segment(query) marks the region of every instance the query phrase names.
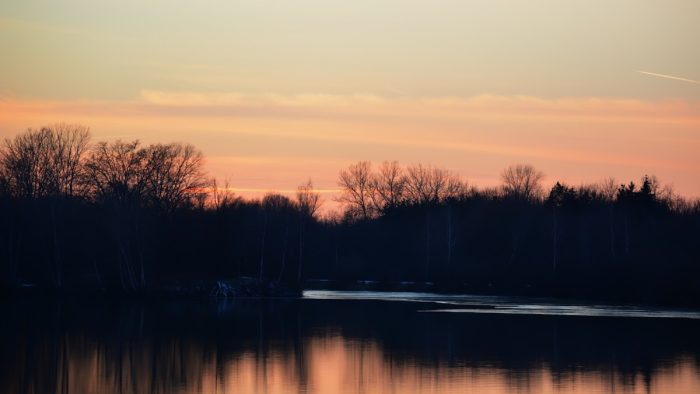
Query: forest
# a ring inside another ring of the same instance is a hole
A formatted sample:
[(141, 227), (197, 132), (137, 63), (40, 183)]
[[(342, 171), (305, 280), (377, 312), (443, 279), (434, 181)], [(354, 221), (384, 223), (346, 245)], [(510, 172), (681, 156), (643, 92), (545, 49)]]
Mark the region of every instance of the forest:
[(502, 170), (500, 187), (479, 189), (445, 168), (419, 164), (405, 166), (389, 161), (376, 165), (362, 160), (339, 172), (338, 183), (343, 212), (335, 215), (319, 213), (321, 198), (310, 180), (301, 184), (294, 198), (273, 192), (258, 200), (243, 199), (205, 173), (203, 154), (192, 145), (177, 143), (144, 145), (138, 141), (91, 142), (87, 126), (58, 124), (29, 130), (3, 142), (0, 148), (0, 284), (5, 291), (30, 288), (54, 292), (94, 292), (114, 294), (148, 294), (175, 284), (235, 279), (252, 281), (269, 294), (272, 289), (299, 289), (316, 286), (353, 289), (420, 290), (463, 293), (510, 294), (686, 305), (700, 305), (700, 201), (681, 198), (651, 175), (643, 175), (638, 182), (619, 183), (611, 178), (592, 185), (543, 184), (544, 174), (528, 164), (514, 164)]

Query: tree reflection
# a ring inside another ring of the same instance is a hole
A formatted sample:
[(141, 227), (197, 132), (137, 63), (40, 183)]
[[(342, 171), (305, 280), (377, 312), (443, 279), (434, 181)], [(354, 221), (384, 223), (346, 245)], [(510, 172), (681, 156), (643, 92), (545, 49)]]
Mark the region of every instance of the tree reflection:
[(691, 321), (478, 315), (447, 315), (418, 313), (416, 305), (397, 303), (296, 300), (279, 302), (245, 301), (222, 307), (213, 302), (156, 302), (129, 305), (104, 302), (62, 303), (17, 302), (1, 306), (3, 315), (17, 317), (2, 327), (0, 393), (229, 393), (372, 393), (477, 392), (481, 393), (668, 392), (692, 392), (700, 387), (698, 323)]

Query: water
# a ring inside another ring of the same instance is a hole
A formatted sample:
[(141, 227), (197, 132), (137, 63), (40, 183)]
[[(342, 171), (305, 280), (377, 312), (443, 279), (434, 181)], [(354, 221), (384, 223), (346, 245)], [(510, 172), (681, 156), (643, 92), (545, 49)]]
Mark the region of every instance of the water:
[(555, 299), (539, 298), (473, 295), (449, 295), (430, 293), (402, 292), (346, 291), (309, 290), (304, 292), (304, 298), (310, 299), (341, 300), (371, 300), (421, 303), (441, 305), (445, 308), (427, 308), (420, 312), (478, 313), (567, 316), (606, 317), (659, 318), (678, 319), (691, 319), (700, 320), (700, 310), (664, 308), (633, 305), (614, 305), (583, 303), (573, 303)]
[(372, 293), (306, 292), (305, 298), (276, 300), (111, 302), (95, 300), (20, 300), (0, 302), (0, 313), (5, 317), (0, 327), (0, 393), (429, 393), (700, 393), (700, 324), (696, 312), (607, 305), (563, 304), (548, 300), (489, 297), (452, 297), (411, 293)]

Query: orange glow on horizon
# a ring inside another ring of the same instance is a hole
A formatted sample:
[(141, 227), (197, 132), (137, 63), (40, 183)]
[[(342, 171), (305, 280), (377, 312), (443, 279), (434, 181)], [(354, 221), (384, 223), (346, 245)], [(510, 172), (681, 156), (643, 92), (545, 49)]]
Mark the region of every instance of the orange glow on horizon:
[(179, 141), (192, 143), (204, 152), (210, 173), (222, 184), (226, 181), (236, 194), (246, 197), (259, 197), (269, 191), (292, 195), (297, 186), (308, 179), (332, 201), (339, 171), (351, 163), (361, 160), (374, 161), (397, 160), (406, 165), (419, 162), (446, 167), (476, 186), (494, 186), (498, 184), (500, 170), (515, 162), (529, 162), (545, 172), (547, 185), (559, 180), (574, 184), (596, 182), (611, 175), (621, 182), (636, 181), (644, 174), (656, 174), (664, 184), (672, 184), (676, 192), (691, 198), (700, 197), (700, 134), (700, 103), (680, 100), (645, 101), (630, 99), (582, 98), (545, 99), (536, 97), (483, 95), (470, 98), (430, 98), (382, 97), (370, 95), (244, 95), (232, 93), (202, 93), (143, 91), (138, 99), (129, 101), (61, 101), (0, 99), (0, 137), (10, 137), (27, 128), (63, 121), (89, 125), (93, 132), (93, 140), (140, 139), (145, 143)]

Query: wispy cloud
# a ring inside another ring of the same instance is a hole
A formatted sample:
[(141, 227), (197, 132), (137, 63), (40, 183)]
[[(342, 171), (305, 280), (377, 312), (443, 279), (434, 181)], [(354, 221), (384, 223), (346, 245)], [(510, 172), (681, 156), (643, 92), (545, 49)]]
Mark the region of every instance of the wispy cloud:
[(647, 101), (643, 100), (587, 97), (568, 97), (552, 99), (529, 96), (506, 96), (485, 94), (469, 97), (390, 97), (371, 94), (347, 94), (343, 95), (315, 93), (291, 95), (273, 94), (246, 94), (235, 92), (179, 92), (152, 90), (141, 90), (137, 103), (132, 103), (155, 113), (172, 116), (235, 117), (281, 117), (326, 119), (355, 121), (381, 118), (393, 121), (446, 120), (502, 117), (515, 118), (555, 118), (568, 120), (631, 119), (651, 118), (660, 119), (682, 119), (688, 117), (697, 119), (700, 112), (700, 103), (681, 100), (667, 100)]
[(636, 72), (646, 75), (662, 78), (670, 79), (680, 81), (687, 82), (695, 84), (700, 84), (700, 81), (674, 76), (663, 74), (646, 71), (638, 70)]
[(278, 94), (245, 94), (234, 92), (173, 92), (153, 90), (141, 90), (139, 96), (143, 102), (161, 106), (184, 107), (281, 107), (339, 107), (356, 106), (362, 104), (368, 104), (372, 105), (386, 103), (385, 99), (379, 96), (366, 94), (338, 95), (317, 93), (313, 94), (284, 95)]

